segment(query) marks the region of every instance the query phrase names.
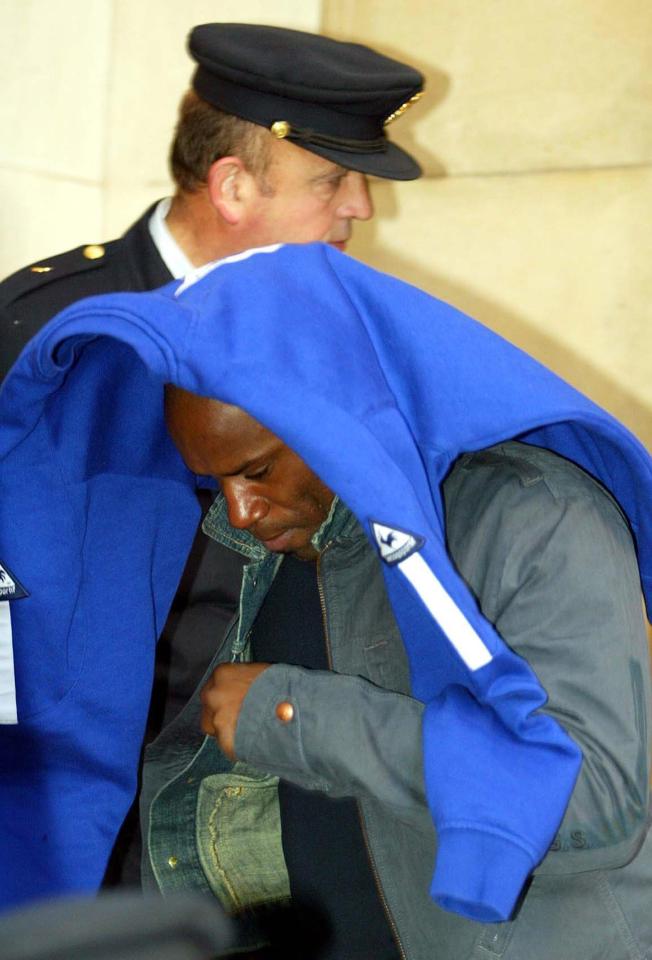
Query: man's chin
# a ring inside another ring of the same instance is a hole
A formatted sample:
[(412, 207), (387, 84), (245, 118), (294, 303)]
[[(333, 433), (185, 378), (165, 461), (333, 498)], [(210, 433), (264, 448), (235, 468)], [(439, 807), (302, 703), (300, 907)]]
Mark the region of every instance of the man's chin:
[(318, 556), (318, 552), (310, 542), (302, 547), (291, 551), (292, 555), (303, 561), (314, 561)]

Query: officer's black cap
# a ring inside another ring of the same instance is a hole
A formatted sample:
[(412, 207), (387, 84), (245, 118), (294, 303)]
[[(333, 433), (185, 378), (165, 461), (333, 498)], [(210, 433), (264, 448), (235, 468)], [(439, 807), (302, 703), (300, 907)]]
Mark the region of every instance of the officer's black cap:
[(268, 128), (274, 134), (350, 169), (390, 179), (411, 180), (422, 173), (418, 163), (407, 153), (387, 139), (384, 126), (419, 96), (424, 82), (420, 73), (411, 67), (380, 54), (362, 45), (336, 41), (322, 36), (272, 26), (216, 23), (196, 26), (189, 36), (189, 51), (198, 64), (192, 83), (198, 95), (218, 109)]

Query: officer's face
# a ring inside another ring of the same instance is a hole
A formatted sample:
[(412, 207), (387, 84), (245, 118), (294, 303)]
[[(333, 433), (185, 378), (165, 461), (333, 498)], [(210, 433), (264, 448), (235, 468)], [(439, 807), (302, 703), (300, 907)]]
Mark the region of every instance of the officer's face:
[(351, 171), (284, 140), (270, 142), (270, 161), (264, 180), (272, 191), (266, 191), (261, 184), (252, 198), (250, 210), (251, 246), (283, 242), (300, 243), (319, 241), (329, 243), (343, 250), (351, 235), (353, 219), (368, 220), (373, 216), (373, 208), (366, 178), (363, 174)]
[(273, 552), (294, 553), (302, 559), (311, 559), (317, 554), (309, 541), (327, 517), (333, 497), (332, 493), (298, 456), (278, 438), (239, 408), (197, 396), (181, 389), (168, 387), (166, 394), (166, 418), (169, 431), (187, 466), (196, 474), (213, 476), (219, 483), (227, 504), (229, 520), (233, 527), (247, 530)]

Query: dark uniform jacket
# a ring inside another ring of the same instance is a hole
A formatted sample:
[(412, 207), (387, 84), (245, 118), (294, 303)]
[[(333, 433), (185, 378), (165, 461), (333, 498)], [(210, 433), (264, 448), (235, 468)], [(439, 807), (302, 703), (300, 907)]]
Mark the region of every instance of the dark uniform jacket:
[(91, 244), (39, 261), (16, 272), (0, 284), (0, 322), (2, 333), (2, 349), (0, 353), (0, 377), (4, 378), (9, 368), (27, 342), (48, 320), (65, 307), (83, 297), (122, 290), (143, 291), (159, 287), (172, 279), (170, 272), (160, 256), (149, 233), (148, 223), (154, 208), (150, 208), (121, 238), (101, 245)]
[[(0, 380), (4, 377), (22, 349), (45, 323), (66, 306), (84, 297), (115, 291), (146, 291), (163, 285), (173, 279), (151, 237), (148, 226), (154, 207), (150, 207), (121, 238), (99, 245), (82, 246), (23, 268), (0, 283)], [(239, 592), (241, 563), (240, 557), (204, 537), (199, 531), (169, 617), (158, 644), (153, 692), (146, 741), (152, 740), (190, 698), (214, 652), (233, 613)], [(135, 811), (127, 819), (107, 876), (108, 882), (137, 883), (139, 874), (139, 849)], [(203, 490), (197, 492), (205, 513), (213, 498), (211, 491)]]

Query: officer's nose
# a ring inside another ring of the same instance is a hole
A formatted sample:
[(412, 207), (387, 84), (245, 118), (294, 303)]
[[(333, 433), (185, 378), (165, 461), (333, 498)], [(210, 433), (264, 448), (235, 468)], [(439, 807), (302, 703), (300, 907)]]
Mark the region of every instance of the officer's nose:
[(241, 529), (247, 529), (257, 522), (265, 517), (269, 509), (269, 505), (266, 499), (254, 491), (249, 483), (241, 478), (227, 478), (222, 481), (222, 491), (226, 501), (229, 521), (234, 528)]
[(337, 210), (338, 215), (342, 218), (349, 218), (361, 220), (368, 220), (374, 215), (374, 210), (367, 179), (364, 174), (350, 170), (344, 181), (344, 193), (342, 201)]

